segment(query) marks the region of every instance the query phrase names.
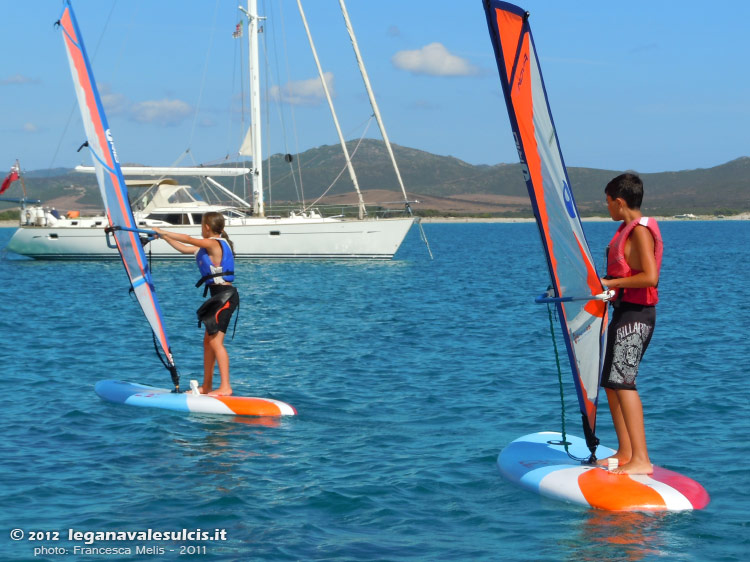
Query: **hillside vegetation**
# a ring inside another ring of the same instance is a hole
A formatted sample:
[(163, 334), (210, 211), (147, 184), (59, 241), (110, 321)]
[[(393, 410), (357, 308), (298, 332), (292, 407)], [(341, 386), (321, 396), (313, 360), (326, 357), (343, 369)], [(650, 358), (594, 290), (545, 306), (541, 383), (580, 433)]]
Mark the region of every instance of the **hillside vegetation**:
[[(415, 149), (394, 145), (394, 151), (410, 200), (419, 200), (411, 206), (419, 215), (530, 216), (531, 210), (520, 164), (472, 165), (452, 157), (440, 156)], [(644, 212), (656, 215), (669, 215), (681, 213), (708, 214), (733, 214), (750, 211), (750, 158), (743, 157), (712, 168), (642, 174), (646, 190)], [(290, 165), (281, 154), (272, 155), (264, 165), (264, 173), (272, 185), (265, 198), (272, 206), (298, 202), (301, 193), (309, 203), (326, 192), (319, 205), (346, 206), (356, 201), (340, 147), (325, 145), (295, 156)], [(102, 207), (94, 176), (58, 168), (51, 170), (29, 171), (24, 173), (27, 196), (63, 210), (75, 209), (94, 210)], [(394, 208), (402, 198), (396, 177), (382, 141), (364, 140), (354, 154), (353, 161), (358, 180), (366, 202)], [(576, 201), (583, 216), (606, 214), (603, 191), (606, 182), (623, 171), (572, 167), (568, 171)], [(18, 198), (21, 194), (20, 182), (15, 182), (5, 195)], [(289, 171), (302, 167), (302, 182)], [(0, 210), (12, 207), (10, 203), (0, 203)], [(355, 143), (350, 142), (348, 147), (354, 153)]]

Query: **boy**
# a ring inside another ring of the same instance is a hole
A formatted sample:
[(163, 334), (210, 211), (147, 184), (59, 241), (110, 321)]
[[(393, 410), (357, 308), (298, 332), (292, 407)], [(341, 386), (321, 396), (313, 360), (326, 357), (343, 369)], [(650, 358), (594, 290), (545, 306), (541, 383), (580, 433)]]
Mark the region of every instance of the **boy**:
[[(616, 295), (611, 302), (614, 310), (607, 334), (607, 345), (602, 374), (602, 385), (605, 389), (618, 441), (618, 448), (613, 457), (617, 458), (619, 466), (614, 472), (622, 474), (650, 474), (654, 471), (647, 452), (642, 404), (635, 383), (640, 361), (650, 341), (655, 323), (655, 306), (658, 301), (657, 288), (663, 250), (662, 240), (657, 223), (653, 218), (643, 217), (640, 210), (643, 194), (643, 183), (636, 174), (626, 173), (611, 180), (605, 189), (608, 209), (613, 220), (622, 222), (607, 249), (607, 276), (601, 281), (605, 286), (616, 290)], [(608, 464), (605, 458), (600, 464)]]

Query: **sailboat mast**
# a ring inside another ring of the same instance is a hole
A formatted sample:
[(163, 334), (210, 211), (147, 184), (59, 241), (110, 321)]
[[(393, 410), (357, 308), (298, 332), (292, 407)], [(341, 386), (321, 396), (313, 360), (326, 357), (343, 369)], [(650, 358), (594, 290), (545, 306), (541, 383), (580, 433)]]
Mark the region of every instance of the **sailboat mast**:
[(252, 174), (253, 211), (256, 216), (261, 217), (265, 216), (263, 191), (261, 125), (260, 90), (258, 38), (259, 30), (259, 17), (257, 11), (257, 0), (248, 0), (246, 15), (248, 19), (248, 42), (249, 52), (248, 56), (249, 72), (250, 106), (252, 158), (253, 167)]
[(337, 117), (317, 53), (300, 0), (297, 0), (298, 8), (306, 31), (313, 56), (318, 70), (322, 85), (333, 119), (345, 157), (348, 171), (358, 197), (358, 216), (360, 220), (364, 218), (366, 211), (365, 206), (352, 163)]
[(388, 153), (391, 159), (405, 202), (408, 202), (408, 197), (405, 188), (382, 118), (369, 79), (353, 28), (351, 24), (347, 9), (344, 0), (339, 0), (346, 27), (350, 37), (358, 64), (374, 115), (378, 124), (380, 131)]

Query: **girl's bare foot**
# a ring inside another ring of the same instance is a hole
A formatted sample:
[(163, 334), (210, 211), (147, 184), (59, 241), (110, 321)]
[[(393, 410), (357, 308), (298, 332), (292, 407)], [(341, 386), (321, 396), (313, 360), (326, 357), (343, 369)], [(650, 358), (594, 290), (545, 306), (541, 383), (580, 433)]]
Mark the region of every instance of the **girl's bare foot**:
[[(191, 385), (190, 389), (185, 391), (185, 394), (186, 393), (194, 395), (196, 390), (198, 394), (204, 394), (206, 393), (202, 385), (200, 386), (195, 387), (195, 388)], [(210, 393), (210, 388), (209, 391)]]
[(213, 391), (206, 393), (210, 396), (228, 396), (232, 395), (232, 391), (231, 387), (227, 387), (221, 386), (219, 388)]

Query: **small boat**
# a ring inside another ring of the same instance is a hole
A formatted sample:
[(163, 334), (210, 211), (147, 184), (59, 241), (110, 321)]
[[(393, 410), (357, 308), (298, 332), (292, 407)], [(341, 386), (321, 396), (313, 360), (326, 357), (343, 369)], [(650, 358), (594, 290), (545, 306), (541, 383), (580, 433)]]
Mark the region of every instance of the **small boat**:
[[(328, 259), (392, 259), (411, 227), (418, 219), (412, 215), (410, 204), (367, 75), (343, 0), (340, 4), (367, 92), (404, 198), (404, 209), (397, 215), (373, 215), (366, 208), (331, 99), (327, 96), (346, 161), (346, 167), (358, 197), (357, 217), (325, 216), (316, 208), (305, 206), (284, 216), (266, 214), (263, 181), (258, 34), (262, 32), (255, 0), (248, 0), (247, 9), (241, 8), (246, 18), (249, 49), (250, 105), (251, 125), (238, 153), (251, 159), (253, 168), (172, 168), (122, 167), (123, 176), (139, 176), (139, 181), (128, 181), (128, 186), (145, 188), (144, 195), (134, 196), (130, 203), (138, 226), (142, 228), (158, 226), (200, 237), (200, 216), (207, 211), (220, 211), (226, 218), (226, 231), (234, 243), (237, 258)], [(108, 245), (104, 230), (111, 225), (104, 215), (91, 217), (65, 216), (39, 205), (22, 206), (19, 227), (8, 244), (7, 250), (30, 258), (64, 260), (119, 258), (116, 249)], [(221, 176), (245, 176), (252, 185), (252, 202), (245, 201), (212, 178)], [(179, 185), (173, 178), (193, 175), (222, 195), (222, 202), (209, 203), (189, 185)], [(152, 258), (185, 258), (162, 240), (151, 240), (147, 248)], [(298, 3), (324, 90), (327, 86), (302, 7)], [(94, 167), (78, 167), (76, 171), (94, 172)]]

